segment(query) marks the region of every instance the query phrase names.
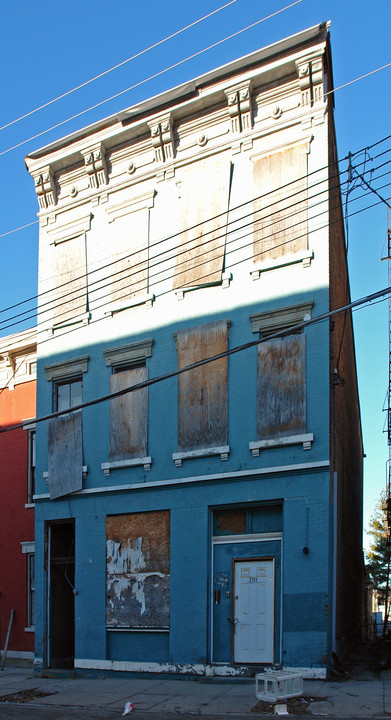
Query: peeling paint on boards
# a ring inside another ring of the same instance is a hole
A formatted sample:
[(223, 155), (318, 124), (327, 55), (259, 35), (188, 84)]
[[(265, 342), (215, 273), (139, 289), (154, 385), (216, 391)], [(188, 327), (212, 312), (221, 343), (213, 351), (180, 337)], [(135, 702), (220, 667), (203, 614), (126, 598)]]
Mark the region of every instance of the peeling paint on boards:
[(106, 609), (106, 623), (108, 627), (157, 628), (167, 628), (169, 624), (169, 584), (170, 580), (169, 557), (169, 511), (163, 511), (110, 517), (106, 518), (107, 586)]

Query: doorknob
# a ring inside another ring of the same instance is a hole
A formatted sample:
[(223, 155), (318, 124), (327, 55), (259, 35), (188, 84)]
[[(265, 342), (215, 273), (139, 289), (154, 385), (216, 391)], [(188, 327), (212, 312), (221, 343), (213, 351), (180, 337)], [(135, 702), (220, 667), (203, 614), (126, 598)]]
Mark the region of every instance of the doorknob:
[(238, 619), (236, 618), (231, 619), (229, 616), (227, 619), (227, 621), (235, 625), (237, 622), (238, 624)]

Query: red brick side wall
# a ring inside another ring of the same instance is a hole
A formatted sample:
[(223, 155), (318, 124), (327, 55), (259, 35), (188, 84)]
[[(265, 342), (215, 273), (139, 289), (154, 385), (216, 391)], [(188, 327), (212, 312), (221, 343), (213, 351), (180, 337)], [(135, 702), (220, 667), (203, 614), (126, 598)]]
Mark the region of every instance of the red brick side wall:
[[(336, 627), (337, 653), (342, 655), (359, 638), (363, 614), (363, 574), (362, 529), (363, 459), (361, 427), (352, 318), (351, 311), (336, 316), (330, 320), (330, 404), (331, 418), (330, 451), (332, 479), (335, 471), (337, 475), (337, 529), (336, 606)], [(329, 148), (330, 228), (329, 232), (330, 250), (330, 310), (334, 309), (350, 302), (350, 295), (339, 183), (337, 175), (336, 148), (333, 120), (330, 112), (329, 121)], [(334, 384), (334, 369), (338, 370), (342, 384)]]
[[(0, 648), (4, 648), (11, 609), (16, 610), (8, 647), (8, 651), (34, 651), (34, 633), (25, 632), (27, 617), (27, 560), (20, 543), (34, 540), (34, 508), (24, 508), (27, 501), (28, 456), (28, 433), (23, 428), (0, 434)], [(7, 388), (0, 390), (0, 424), (3, 428), (35, 416), (36, 398), (36, 381), (19, 384), (11, 391)]]

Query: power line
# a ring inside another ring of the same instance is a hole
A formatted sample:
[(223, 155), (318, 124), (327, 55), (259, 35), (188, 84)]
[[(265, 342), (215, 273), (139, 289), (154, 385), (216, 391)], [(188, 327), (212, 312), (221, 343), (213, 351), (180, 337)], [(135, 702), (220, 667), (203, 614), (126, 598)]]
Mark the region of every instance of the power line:
[[(258, 200), (274, 194), (276, 190), (273, 190), (255, 198), (251, 198), (237, 206), (229, 208), (221, 213), (210, 218), (205, 218), (203, 221), (157, 241), (148, 246), (149, 252), (159, 245), (184, 234), (201, 226), (203, 231), (201, 235), (195, 238), (192, 238), (191, 242), (203, 239), (203, 247), (213, 241), (223, 236), (215, 237), (205, 241), (206, 236), (217, 231), (213, 228), (205, 232), (204, 226), (212, 221), (234, 212)], [(286, 214), (294, 207), (303, 203), (303, 188), (284, 198), (285, 202), (299, 195), (299, 200), (283, 208), (279, 208), (280, 198), (264, 207), (258, 213), (254, 219), (264, 221), (282, 212)], [(253, 209), (251, 208), (250, 212), (234, 219), (224, 225), (221, 229), (224, 236), (232, 232), (236, 233), (246, 227), (253, 226)], [(186, 244), (177, 244), (159, 254), (153, 256), (153, 263), (149, 266), (154, 267), (159, 264), (164, 260), (176, 260), (179, 254), (187, 252)], [(140, 249), (136, 250), (126, 255), (88, 272), (89, 278), (96, 273), (116, 265), (120, 262), (131, 259), (138, 256)], [(88, 274), (84, 273), (67, 282), (45, 291), (32, 299), (37, 299), (51, 293), (60, 288), (68, 287), (78, 281), (86, 281), (87, 275)], [(125, 271), (121, 270), (94, 281), (88, 283), (89, 294), (95, 292), (93, 285), (99, 285), (98, 290), (105, 289), (100, 284), (105, 280), (111, 280), (116, 275), (121, 275)], [(55, 299), (60, 302), (58, 307), (62, 304), (66, 304), (66, 298), (72, 296), (74, 300), (79, 299), (85, 296), (85, 291), (82, 295), (74, 297), (75, 290), (70, 291)], [(306, 195), (305, 201), (312, 200), (320, 195), (328, 194), (328, 187), (318, 193), (310, 195)], [(50, 300), (40, 305), (39, 310), (41, 314), (45, 312), (45, 306), (52, 310), (53, 302), (54, 301)], [(4, 323), (16, 318), (25, 316), (30, 310), (25, 311), (1, 321)], [(285, 184), (284, 188), (308, 178), (308, 174), (298, 179)], [(317, 185), (323, 185), (328, 181), (324, 178), (319, 181), (310, 185), (310, 190), (314, 189)], [(134, 271), (138, 265), (144, 266), (146, 262), (142, 261), (132, 265), (131, 274), (135, 274)], [(246, 225), (238, 226), (238, 223), (251, 216), (251, 221)], [(276, 206), (277, 209), (264, 215), (265, 211)], [(8, 309), (3, 309), (0, 313), (4, 313)], [(314, 174), (323, 170), (321, 169), (312, 173)], [(311, 207), (311, 209), (317, 205), (314, 203)], [(229, 228), (233, 226), (233, 231)], [(65, 303), (60, 303), (62, 299)], [(3, 331), (6, 327), (2, 326)], [(178, 249), (182, 251), (178, 253)]]
[(338, 87), (326, 92), (325, 96), (329, 95), (337, 91), (357, 82), (370, 76), (374, 74), (391, 66), (391, 62), (390, 62), (357, 78), (339, 86)]
[(0, 127), (0, 131), (5, 129), (45, 108), (66, 97), (106, 75), (132, 61), (170, 40), (212, 16), (238, 1), (236, 0), (231, 0), (222, 6), (180, 29), (161, 40), (151, 45), (112, 67), (98, 74), (86, 81), (65, 92), (30, 111)]
[[(253, 219), (253, 211), (245, 215), (235, 219), (228, 223), (224, 223), (222, 227), (217, 230), (223, 234), (218, 236), (214, 235), (210, 240), (205, 240), (205, 236), (217, 231), (213, 228), (209, 231), (202, 233), (203, 243), (196, 249), (201, 251), (193, 258), (194, 262), (192, 270), (199, 268), (208, 263), (208, 256), (213, 250), (204, 249), (207, 245), (227, 236), (231, 233), (234, 233), (234, 238), (225, 243), (221, 250), (221, 256), (235, 253), (240, 251), (252, 244), (252, 242), (227, 251), (227, 246), (253, 234), (253, 225), (262, 220), (264, 222), (276, 215), (281, 219), (281, 212), (285, 217), (291, 217), (301, 213), (303, 200), (302, 197), (303, 190), (299, 190), (283, 200), (291, 199), (295, 196), (299, 195), (299, 199), (295, 202), (283, 208), (282, 210), (278, 207), (280, 200), (275, 201), (262, 209), (261, 214), (256, 215)], [(145, 281), (149, 285), (152, 281), (155, 285), (162, 282), (166, 282), (176, 275), (183, 275), (186, 270), (187, 261), (178, 262), (178, 257), (185, 255), (188, 250), (187, 244), (173, 246), (152, 258), (153, 262), (148, 262), (148, 269), (146, 266), (146, 261), (142, 260), (133, 264), (128, 276), (131, 282), (125, 287), (119, 289), (127, 294), (116, 300), (128, 299), (128, 293), (132, 292), (131, 288), (144, 281), (142, 276), (140, 280), (135, 278), (135, 276), (142, 274), (147, 270), (148, 276)], [(68, 285), (83, 280), (86, 286), (71, 290), (54, 300), (50, 300), (39, 307), (39, 314), (42, 315), (53, 310), (53, 302), (57, 302), (55, 306), (57, 310), (63, 305), (67, 306), (67, 298), (71, 298), (73, 302), (80, 300), (81, 302), (86, 301), (87, 293), (91, 303), (95, 293), (95, 302), (104, 300), (108, 295), (96, 296), (96, 293), (103, 291), (108, 287), (112, 288), (115, 283), (115, 276), (123, 276), (124, 270), (122, 269), (108, 275), (93, 282), (89, 282), (87, 287), (87, 275), (84, 273), (65, 284)], [(10, 323), (9, 325), (3, 325), (0, 329), (3, 331), (8, 328), (34, 318), (37, 315), (35, 310), (32, 316), (26, 317), (27, 313), (31, 310), (27, 310), (23, 312), (5, 319), (2, 323), (6, 323), (19, 317), (23, 318), (17, 322)], [(329, 201), (336, 199), (337, 201), (336, 207), (338, 207), (339, 195), (339, 189), (336, 187), (334, 195), (329, 192), (328, 186), (325, 190), (305, 198), (307, 202), (326, 193)], [(94, 273), (124, 260), (129, 259), (139, 254), (140, 248), (133, 253), (112, 262), (88, 273), (88, 277)], [(274, 245), (263, 252), (269, 252), (282, 246), (293, 242), (308, 234), (306, 230), (304, 234), (298, 237), (289, 237), (288, 240)], [(150, 270), (160, 266), (163, 261), (166, 262), (174, 260), (175, 266), (175, 274), (170, 273), (174, 270), (174, 266), (160, 270), (155, 273), (151, 274)], [(273, 229), (274, 223), (272, 219), (268, 225), (263, 224), (263, 231), (271, 228), (272, 232), (262, 238), (264, 242), (277, 235)], [(283, 229), (285, 233), (290, 231), (295, 227), (302, 225), (303, 221), (296, 222)], [(324, 215), (325, 210), (322, 211), (316, 215), (312, 212), (309, 219), (313, 221), (318, 217)], [(311, 212), (317, 205), (324, 205), (325, 200), (320, 199), (317, 203), (313, 203), (310, 207)], [(251, 226), (251, 231), (238, 237), (237, 233)], [(274, 212), (263, 214), (267, 209), (277, 205), (277, 209)], [(251, 216), (251, 221), (242, 225), (238, 225), (239, 222)], [(326, 180), (323, 180), (310, 186), (310, 190), (318, 184), (323, 184)], [(104, 301), (103, 305), (94, 306), (94, 312), (106, 304)], [(356, 201), (366, 196), (365, 192), (364, 194), (355, 198)], [(238, 207), (242, 207), (254, 200), (252, 199)], [(160, 275), (163, 275), (162, 281), (155, 279)], [(199, 240), (201, 236), (197, 238), (192, 238), (191, 242)], [(237, 263), (230, 262), (230, 267), (234, 267)], [(206, 259), (196, 263), (196, 261), (206, 256)], [(291, 209), (298, 206), (296, 211), (292, 213)], [(174, 237), (187, 231), (187, 229), (173, 236)], [(199, 282), (202, 283), (204, 276), (200, 276)], [(167, 237), (157, 243), (166, 242)], [(102, 283), (106, 280), (110, 281), (102, 286)], [(143, 290), (147, 292), (148, 288), (144, 286)], [(57, 314), (57, 322), (61, 322)], [(231, 208), (230, 211), (234, 212), (235, 208)], [(187, 283), (183, 283), (183, 287), (186, 287)], [(200, 224), (208, 223), (207, 220)], [(169, 269), (170, 275), (166, 276)], [(42, 320), (41, 325), (46, 323)], [(68, 313), (64, 310), (64, 315)], [(227, 214), (225, 210), (223, 215)], [(267, 193), (263, 197), (271, 193)], [(181, 270), (181, 266), (185, 269)], [(81, 294), (76, 294), (80, 291)]]
[[(340, 313), (345, 312), (369, 303), (391, 294), (391, 287), (386, 288), (376, 292), (310, 319), (278, 331), (266, 337), (259, 338), (242, 344), (179, 369), (155, 377), (141, 382), (129, 387), (84, 402), (74, 406), (71, 410), (75, 412), (127, 394), (153, 385), (163, 381), (180, 375), (215, 361), (238, 353), (259, 345), (272, 339), (285, 336), (299, 330), (323, 321)], [(69, 409), (54, 412), (31, 420), (31, 422), (37, 423), (56, 418), (70, 413)], [(6, 432), (23, 427), (23, 422), (6, 428), (0, 428), (0, 433)]]
[[(63, 337), (73, 332), (81, 327), (75, 327), (63, 326), (62, 328), (58, 328), (57, 337)], [(314, 229), (315, 232), (340, 222), (340, 218), (338, 218), (332, 222), (328, 222), (322, 226)], [(350, 214), (353, 216), (380, 204), (380, 202), (377, 202), (367, 207)], [(238, 265), (244, 262), (248, 262), (249, 257), (246, 257), (234, 264)], [(105, 318), (100, 317), (90, 321), (90, 325), (97, 322)], [(40, 341), (41, 346), (45, 343), (50, 341), (52, 338), (47, 338)], [(172, 292), (171, 288), (170, 290), (160, 293), (159, 296), (160, 297)], [(105, 306), (106, 302), (101, 306), (93, 309), (95, 310)], [(34, 339), (36, 335), (36, 331), (34, 328)], [(303, 233), (303, 237), (309, 234), (307, 233)], [(247, 235), (252, 235), (252, 230)], [(280, 246), (287, 244), (283, 242)], [(252, 245), (252, 241), (248, 244)], [(124, 297), (128, 298), (128, 294)], [(58, 332), (63, 329), (63, 332)], [(232, 268), (235, 265), (231, 265)]]
[(194, 53), (189, 56), (146, 78), (119, 92), (104, 100), (99, 102), (88, 108), (83, 110), (64, 120), (38, 133), (33, 136), (14, 145), (0, 152), (0, 157), (11, 151), (20, 147), (55, 129), (56, 129), (73, 120), (95, 109), (152, 80), (196, 57), (212, 49), (267, 20), (275, 16), (297, 4), (304, 0), (294, 0), (296, 1), (275, 12), (235, 32), (223, 39), (216, 42), (201, 50)]

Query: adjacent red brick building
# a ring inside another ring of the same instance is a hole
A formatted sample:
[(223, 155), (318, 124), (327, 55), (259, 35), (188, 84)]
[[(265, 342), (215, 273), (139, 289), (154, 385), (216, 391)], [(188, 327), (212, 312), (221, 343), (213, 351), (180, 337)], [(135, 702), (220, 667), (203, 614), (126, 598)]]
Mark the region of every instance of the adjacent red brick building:
[(0, 433), (0, 648), (4, 650), (11, 613), (14, 609), (14, 615), (8, 645), (7, 660), (33, 659), (34, 649), (34, 503), (33, 499), (35, 480), (35, 426), (31, 420), (35, 418), (36, 402), (36, 337), (34, 329), (0, 338), (0, 427), (2, 431), (16, 424), (23, 423), (23, 427)]

